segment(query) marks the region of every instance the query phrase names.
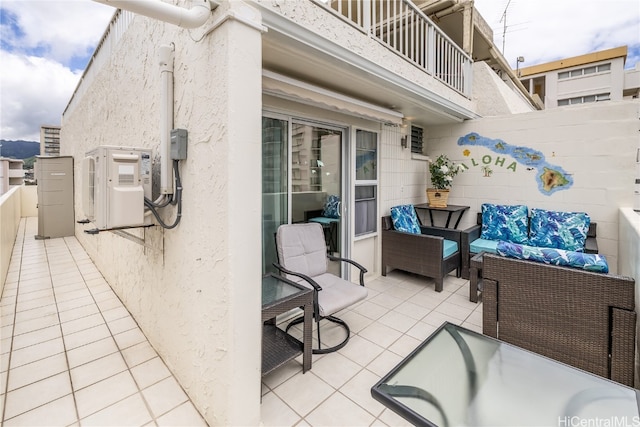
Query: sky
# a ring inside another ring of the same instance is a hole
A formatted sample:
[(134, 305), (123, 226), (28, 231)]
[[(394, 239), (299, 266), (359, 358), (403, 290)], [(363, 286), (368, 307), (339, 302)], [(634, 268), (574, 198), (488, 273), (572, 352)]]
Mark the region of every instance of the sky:
[(628, 45), (628, 53), (625, 68), (633, 68), (640, 60), (640, 0), (475, 0), (475, 6), (493, 31), (495, 44), (512, 67), (516, 69), (516, 59), (521, 56), (526, 60), (519, 67), (526, 67), (601, 50)]
[[(39, 131), (41, 124), (60, 125), (62, 114), (96, 46), (108, 25), (116, 9), (88, 0), (0, 0), (0, 139), (39, 141)], [(475, 0), (476, 7), (493, 30), (495, 43), (512, 67), (516, 68), (516, 58), (522, 56), (525, 60), (520, 66), (525, 67), (600, 50), (627, 45), (629, 50), (625, 68), (633, 68), (640, 59), (640, 0)]]

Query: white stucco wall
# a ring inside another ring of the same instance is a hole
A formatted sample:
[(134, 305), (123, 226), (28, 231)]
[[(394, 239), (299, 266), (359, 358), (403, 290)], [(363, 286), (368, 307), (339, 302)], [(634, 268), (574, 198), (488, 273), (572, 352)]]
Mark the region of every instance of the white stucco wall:
[[(81, 217), (81, 159), (88, 150), (102, 144), (151, 147), (158, 157), (161, 88), (157, 49), (163, 44), (175, 43), (175, 126), (189, 131), (188, 158), (180, 165), (183, 188), (182, 221), (174, 230), (166, 230), (156, 227), (131, 232), (144, 239), (150, 249), (109, 232), (89, 236), (82, 231), (93, 226), (77, 225), (77, 237), (210, 425), (258, 425), (260, 418), (261, 337), (260, 312), (261, 255), (260, 237), (261, 35), (257, 29), (231, 18), (199, 42), (204, 29), (231, 9), (239, 16), (253, 17), (239, 9), (247, 6), (242, 2), (223, 2), (203, 28), (189, 31), (138, 16), (113, 52), (110, 61), (97, 76), (71, 115), (63, 118), (62, 137), (65, 141), (62, 154), (75, 156), (76, 213)], [(170, 207), (164, 215), (165, 222), (173, 222), (175, 210)]]
[[(427, 133), (427, 152), (432, 158), (443, 152), (455, 161), (463, 161), (470, 169), (455, 178), (449, 200), (450, 204), (471, 205), (470, 211), (463, 218), (461, 229), (473, 224), (482, 203), (525, 204), (530, 207), (566, 211), (585, 211), (597, 225), (597, 239), (600, 253), (606, 256), (612, 272), (618, 272), (618, 212), (620, 207), (631, 207), (635, 174), (635, 151), (637, 147), (639, 102), (627, 101), (611, 102), (573, 106), (529, 113), (480, 119), (450, 126), (430, 127)], [(508, 144), (536, 149), (543, 154), (547, 162), (561, 167), (570, 174), (574, 182), (570, 188), (549, 195), (540, 192), (535, 177), (536, 171), (521, 164), (510, 167), (516, 160), (509, 156), (500, 156), (484, 147), (457, 144), (459, 138), (472, 132), (477, 133), (484, 137), (502, 140)], [(494, 172), (486, 178), (480, 168), (486, 163)]]
[(528, 103), (523, 95), (519, 95), (515, 89), (505, 83), (487, 63), (483, 61), (473, 63), (473, 89), (472, 98), (475, 104), (475, 112), (483, 117), (510, 114), (514, 114), (535, 111), (535, 108)]

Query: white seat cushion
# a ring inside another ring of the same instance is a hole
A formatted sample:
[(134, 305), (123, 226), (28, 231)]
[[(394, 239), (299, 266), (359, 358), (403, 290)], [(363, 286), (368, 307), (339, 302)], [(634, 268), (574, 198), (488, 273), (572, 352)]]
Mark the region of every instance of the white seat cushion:
[(324, 317), (335, 313), (353, 304), (366, 298), (368, 294), (367, 289), (363, 286), (350, 282), (330, 273), (326, 273), (312, 278), (323, 288), (318, 294), (318, 301), (320, 309), (320, 314)]
[[(308, 276), (318, 283), (322, 290), (318, 292), (318, 303), (321, 317), (331, 315), (367, 297), (367, 291), (365, 287), (353, 283), (327, 272), (327, 261), (326, 246), (322, 226), (318, 223), (305, 223), (303, 224), (295, 224), (279, 227), (276, 236), (278, 253), (278, 257), (282, 265), (287, 269)], [(308, 282), (296, 276), (288, 275), (288, 278), (308, 288), (313, 288)]]

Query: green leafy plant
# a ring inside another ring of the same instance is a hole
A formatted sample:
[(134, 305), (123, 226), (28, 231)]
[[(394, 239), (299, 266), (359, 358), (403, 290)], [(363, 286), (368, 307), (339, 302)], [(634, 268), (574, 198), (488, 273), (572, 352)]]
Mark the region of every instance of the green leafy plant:
[(434, 189), (443, 190), (449, 189), (452, 184), (454, 178), (461, 170), (462, 165), (456, 164), (449, 159), (446, 155), (442, 154), (437, 157), (435, 161), (430, 161), (429, 166), (429, 170), (431, 177), (431, 182)]

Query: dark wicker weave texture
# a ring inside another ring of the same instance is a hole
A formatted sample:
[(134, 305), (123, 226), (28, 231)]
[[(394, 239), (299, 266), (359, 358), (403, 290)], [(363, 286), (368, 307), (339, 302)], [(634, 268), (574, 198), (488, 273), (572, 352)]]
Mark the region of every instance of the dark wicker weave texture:
[[(384, 216), (382, 220), (382, 275), (386, 277), (387, 271), (398, 269), (433, 278), (435, 279), (435, 291), (442, 291), (444, 278), (449, 272), (456, 270), (459, 278), (460, 260), (460, 231), (438, 227), (429, 227), (421, 226), (422, 234), (412, 234), (393, 230), (391, 216)], [(457, 241), (459, 250), (443, 260), (443, 239)]]
[(634, 385), (634, 366), (636, 327), (636, 318), (634, 294), (635, 282), (631, 278), (608, 274), (595, 273), (572, 268), (561, 267), (485, 254), (483, 264), (483, 333), (570, 365), (630, 386)]

